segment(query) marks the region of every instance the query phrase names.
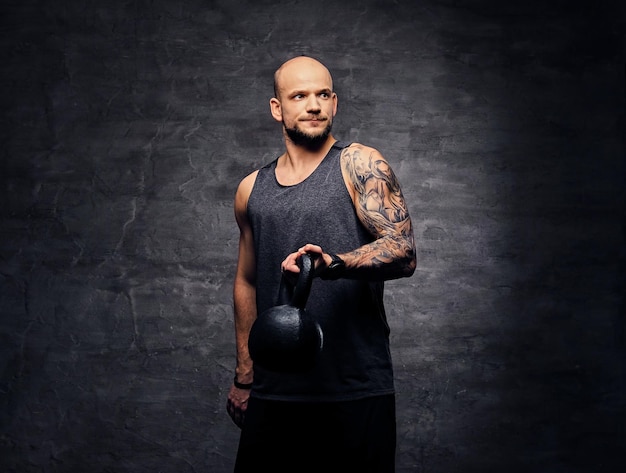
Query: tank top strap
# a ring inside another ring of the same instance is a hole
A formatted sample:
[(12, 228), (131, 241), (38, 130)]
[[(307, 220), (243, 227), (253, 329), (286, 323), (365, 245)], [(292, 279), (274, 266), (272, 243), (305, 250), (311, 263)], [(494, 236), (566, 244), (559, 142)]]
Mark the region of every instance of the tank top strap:
[(333, 145), (333, 147), (341, 149), (343, 149), (350, 146), (352, 144), (351, 142), (341, 141), (336, 141)]

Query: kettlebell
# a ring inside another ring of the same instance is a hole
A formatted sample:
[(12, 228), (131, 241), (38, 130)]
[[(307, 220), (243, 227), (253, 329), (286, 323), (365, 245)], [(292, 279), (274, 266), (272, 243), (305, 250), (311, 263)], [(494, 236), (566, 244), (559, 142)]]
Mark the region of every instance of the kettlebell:
[(317, 322), (305, 309), (313, 279), (314, 269), (312, 255), (304, 254), (297, 261), (300, 271), (294, 286), (285, 272), (281, 277), (277, 304), (258, 315), (251, 328), (248, 341), (249, 352), (254, 364), (271, 371), (282, 372), (303, 372), (311, 369), (323, 345), (323, 334), (321, 328)]

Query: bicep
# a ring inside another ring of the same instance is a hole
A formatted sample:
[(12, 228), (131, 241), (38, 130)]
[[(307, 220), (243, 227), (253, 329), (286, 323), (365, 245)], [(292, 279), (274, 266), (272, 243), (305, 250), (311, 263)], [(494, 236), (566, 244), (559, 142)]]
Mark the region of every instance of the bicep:
[(243, 227), (240, 231), (238, 254), (238, 260), (236, 273), (236, 277), (239, 282), (245, 282), (250, 285), (254, 285), (256, 271), (255, 262), (255, 257), (252, 233), (249, 227)]
[(244, 179), (240, 184), (237, 190), (235, 198), (235, 216), (239, 230), (239, 236), (238, 259), (236, 277), (239, 281), (253, 284), (255, 277), (255, 256), (252, 230), (247, 215), (247, 205), (256, 174), (254, 173)]
[(412, 233), (408, 209), (398, 180), (392, 168), (385, 158), (376, 149), (360, 146), (354, 146), (345, 149), (342, 155), (342, 170), (347, 183), (351, 191), (356, 212), (361, 222), (375, 238), (391, 235), (395, 235), (407, 237)]

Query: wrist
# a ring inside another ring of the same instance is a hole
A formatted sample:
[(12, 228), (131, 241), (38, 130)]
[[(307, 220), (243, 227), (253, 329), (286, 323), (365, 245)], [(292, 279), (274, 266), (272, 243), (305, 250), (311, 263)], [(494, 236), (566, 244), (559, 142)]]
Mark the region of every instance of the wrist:
[(342, 258), (333, 253), (326, 253), (331, 257), (331, 261), (324, 270), (320, 273), (320, 278), (324, 280), (334, 280), (338, 279), (342, 277), (345, 271), (346, 265)]
[(252, 383), (240, 383), (237, 379), (237, 375), (235, 375), (234, 378), (233, 383), (236, 388), (241, 389), (251, 389), (252, 387)]

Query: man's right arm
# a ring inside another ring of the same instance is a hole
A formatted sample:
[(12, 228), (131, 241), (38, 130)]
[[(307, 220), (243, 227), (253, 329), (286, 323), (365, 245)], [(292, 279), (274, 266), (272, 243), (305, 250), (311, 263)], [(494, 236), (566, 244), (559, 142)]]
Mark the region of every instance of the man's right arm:
[(256, 172), (245, 178), (240, 184), (235, 197), (235, 215), (240, 232), (237, 268), (234, 283), (233, 294), (237, 359), (236, 373), (238, 382), (245, 384), (252, 382), (253, 369), (251, 359), (248, 350), (248, 336), (252, 325), (256, 317), (256, 265), (252, 231), (247, 216), (247, 205), (249, 196), (256, 177)]
[[(244, 179), (238, 187), (235, 199), (235, 215), (240, 232), (238, 258), (233, 290), (234, 319), (236, 342), (236, 358), (235, 381), (244, 385), (251, 384), (253, 379), (253, 364), (248, 349), (248, 340), (250, 329), (256, 317), (256, 273), (254, 247), (252, 233), (247, 216), (247, 203), (256, 175), (255, 172)], [(227, 411), (237, 426), (242, 427), (245, 417), (250, 390), (240, 385), (236, 386), (233, 380), (228, 396)]]

